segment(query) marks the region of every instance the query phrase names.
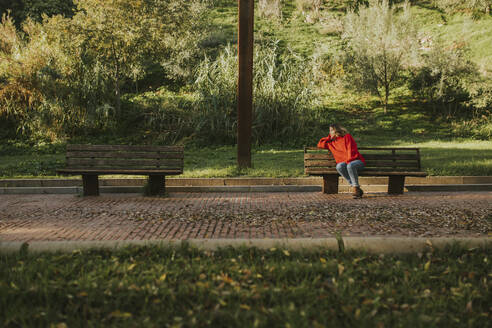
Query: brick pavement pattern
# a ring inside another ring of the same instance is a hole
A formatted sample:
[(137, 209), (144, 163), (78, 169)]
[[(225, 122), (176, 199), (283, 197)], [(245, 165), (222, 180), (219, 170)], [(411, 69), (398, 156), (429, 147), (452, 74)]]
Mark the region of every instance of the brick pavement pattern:
[(417, 237), (456, 236), (483, 237), (492, 235), (492, 192), (428, 193), (408, 193), (398, 196), (389, 196), (385, 194), (369, 194), (360, 200), (353, 200), (348, 194), (328, 195), (317, 192), (291, 192), (263, 193), (172, 193), (165, 197), (146, 197), (135, 194), (107, 194), (97, 197), (82, 197), (71, 195), (0, 195), (0, 241), (125, 240), (191, 239), (214, 238), (309, 238), (332, 237), (337, 231), (346, 236), (408, 236)]

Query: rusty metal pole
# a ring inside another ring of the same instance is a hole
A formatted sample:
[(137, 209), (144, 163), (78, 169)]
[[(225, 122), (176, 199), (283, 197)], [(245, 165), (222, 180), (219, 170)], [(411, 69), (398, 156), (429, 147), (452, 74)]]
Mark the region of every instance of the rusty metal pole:
[(251, 146), (252, 124), (253, 88), (252, 84), (253, 74), (253, 36), (254, 14), (254, 0), (238, 0), (239, 6), (238, 37), (238, 55), (239, 59), (238, 92), (237, 100), (238, 106), (237, 151), (237, 160), (239, 168), (246, 168), (251, 167)]

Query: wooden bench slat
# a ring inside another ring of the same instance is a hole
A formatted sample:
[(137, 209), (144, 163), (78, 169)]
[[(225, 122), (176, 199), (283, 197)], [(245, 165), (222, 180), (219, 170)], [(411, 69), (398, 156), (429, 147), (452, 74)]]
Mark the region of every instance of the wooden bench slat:
[(333, 159), (334, 161), (334, 157), (330, 154), (332, 153), (305, 153), (304, 155), (304, 159), (307, 160), (320, 160)]
[[(365, 167), (363, 171), (360, 172), (379, 172), (377, 171), (386, 172), (416, 172), (420, 170), (418, 168), (414, 166), (415, 167), (394, 168), (396, 167)], [(305, 171), (307, 172), (307, 170), (319, 172), (331, 172), (336, 171), (336, 167), (330, 167), (327, 166), (323, 167), (305, 167)]]
[[(382, 173), (397, 173), (401, 175), (404, 175), (405, 173), (414, 172), (420, 172), (416, 170), (400, 169), (402, 170), (391, 168), (386, 168), (388, 169), (380, 168), (366, 168), (360, 172), (359, 175), (364, 174), (369, 174), (381, 172)], [(320, 174), (326, 173), (327, 174), (332, 174), (337, 173), (338, 175), (338, 171), (333, 167), (332, 168), (324, 167), (326, 168), (320, 167), (307, 167), (306, 169), (305, 167), (305, 172), (309, 174), (313, 173)]]
[[(373, 171), (369, 170), (365, 170), (358, 174), (361, 176), (389, 176), (393, 175), (398, 176), (408, 176), (423, 177), (427, 176), (427, 172), (411, 171), (387, 171), (375, 170)], [(322, 176), (323, 175), (340, 175), (335, 169), (329, 170), (324, 169), (320, 170), (309, 168), (304, 170), (306, 174)]]
[(418, 167), (418, 163), (416, 161), (414, 162), (400, 162), (398, 161), (394, 162), (388, 161), (384, 161), (368, 160), (367, 162), (366, 160), (365, 168), (374, 167), (403, 167), (401, 168), (410, 167)]
[(84, 145), (69, 144), (67, 147), (67, 151), (132, 151), (155, 152), (183, 152), (185, 147), (181, 146), (163, 146), (141, 145)]
[(89, 169), (85, 168), (79, 169), (81, 168), (76, 168), (72, 169), (61, 169), (56, 171), (60, 173), (75, 174), (123, 174), (146, 175), (156, 174), (169, 175), (178, 175), (183, 173), (183, 170), (173, 169), (144, 169), (146, 170), (138, 169), (117, 169), (97, 168), (93, 168)]
[(419, 157), (415, 154), (402, 154), (398, 155), (384, 154), (367, 154), (361, 153), (365, 160), (395, 160), (399, 161), (404, 160), (412, 160), (417, 161)]
[(124, 166), (128, 167), (133, 166), (145, 166), (164, 167), (168, 166), (179, 167), (183, 166), (183, 161), (179, 159), (165, 159), (161, 160), (149, 159), (138, 159), (134, 160), (130, 159), (113, 159), (115, 158), (106, 159), (94, 158), (96, 159), (76, 158), (68, 158), (67, 163), (68, 167), (75, 165), (82, 166), (84, 165), (89, 167), (94, 166)]
[(66, 154), (66, 158), (124, 158), (137, 159), (141, 158), (158, 159), (183, 159), (184, 156), (183, 153), (165, 152), (102, 152), (75, 151), (74, 151), (71, 151)]
[[(371, 160), (373, 161), (366, 161), (365, 168), (378, 167), (390, 167), (406, 169), (410, 168), (414, 168), (418, 169), (418, 162), (399, 162), (377, 161)], [(315, 161), (305, 161), (305, 167), (324, 167), (331, 168), (336, 166), (336, 162), (333, 160), (319, 160)]]
[[(409, 160), (418, 161), (418, 155), (408, 154), (399, 155), (383, 154), (367, 154), (361, 153), (365, 160), (398, 160), (396, 161), (404, 160)], [(334, 159), (332, 155), (327, 153), (305, 153), (304, 158), (306, 160), (319, 160)]]
[(306, 160), (305, 163), (305, 167), (316, 167), (331, 166), (335, 166), (336, 164), (335, 160)]
[[(419, 150), (419, 148), (401, 147), (358, 147), (359, 152), (360, 150), (389, 151), (395, 150), (398, 151), (415, 151)], [(327, 149), (323, 149), (315, 147), (304, 147), (305, 153), (309, 150), (314, 151), (328, 151)]]
[(368, 174), (372, 172), (416, 172), (420, 171), (415, 167), (403, 168), (383, 167), (374, 167), (372, 168), (365, 168), (364, 170), (366, 174)]
[(418, 150), (420, 148), (416, 148), (398, 147), (358, 147), (358, 151), (362, 150), (381, 151), (394, 151), (392, 150), (399, 151), (411, 151), (413, 152)]
[(83, 168), (90, 169), (98, 168), (101, 169), (131, 169), (154, 170), (163, 170), (170, 169), (174, 170), (178, 169), (182, 170), (184, 166), (178, 165), (157, 166), (153, 165), (134, 165), (136, 166), (130, 165), (89, 165), (75, 164), (73, 165), (67, 166), (66, 169), (85, 169)]
[(80, 170), (87, 169), (106, 169), (104, 170), (113, 169), (128, 169), (135, 170), (133, 169), (150, 170), (164, 170), (168, 169), (175, 170), (181, 170), (184, 168), (181, 166), (176, 166), (178, 165), (170, 166), (150, 166), (140, 165), (136, 166), (120, 165), (110, 165), (112, 166), (104, 165), (94, 165), (90, 166), (86, 165), (70, 165), (72, 166), (67, 166), (66, 169), (76, 169)]

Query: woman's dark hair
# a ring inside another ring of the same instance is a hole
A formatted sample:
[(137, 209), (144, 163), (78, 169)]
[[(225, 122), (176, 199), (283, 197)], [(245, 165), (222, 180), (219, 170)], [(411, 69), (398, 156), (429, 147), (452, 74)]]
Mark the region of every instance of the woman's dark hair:
[(333, 123), (335, 124), (331, 124), (329, 127), (334, 129), (335, 131), (335, 135), (339, 137), (343, 137), (344, 135), (348, 134), (348, 131), (343, 127), (339, 124), (337, 123)]

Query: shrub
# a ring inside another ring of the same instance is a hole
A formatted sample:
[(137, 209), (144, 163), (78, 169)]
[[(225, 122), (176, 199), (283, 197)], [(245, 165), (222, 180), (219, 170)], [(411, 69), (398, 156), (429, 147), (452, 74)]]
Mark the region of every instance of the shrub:
[(475, 14), (480, 13), (484, 13), (489, 14), (492, 6), (492, 0), (434, 0), (434, 5), (438, 8), (448, 13), (453, 13), (461, 10), (470, 11)]
[[(42, 34), (39, 24), (28, 19), (24, 25), (24, 32), (17, 32), (12, 19), (4, 14), (0, 27), (0, 120), (13, 122), (12, 129), (14, 134), (25, 135), (48, 128), (52, 131), (59, 129), (59, 117), (55, 117), (56, 111), (49, 113), (49, 106), (44, 106), (46, 99), (43, 93), (43, 77), (50, 73), (48, 68), (54, 57), (51, 48), (42, 42)], [(43, 124), (46, 119), (50, 121), (51, 125)]]
[(457, 120), (452, 123), (453, 134), (458, 137), (479, 139), (484, 140), (491, 140), (492, 136), (492, 113), (488, 113), (488, 115), (485, 114), (480, 117), (469, 119), (461, 119)]
[(480, 81), (476, 81), (468, 85), (467, 88), (469, 92), (470, 100), (469, 105), (473, 106), (478, 112), (492, 112), (492, 78), (487, 78), (489, 79), (484, 79)]
[[(140, 2), (128, 0), (107, 1), (97, 0), (77, 0), (76, 5), (78, 10), (72, 18), (66, 18), (59, 15), (44, 19), (41, 24), (28, 19), (23, 24), (23, 31), (17, 31), (11, 18), (4, 16), (0, 28), (0, 126), (10, 125), (12, 131), (3, 134), (9, 136), (20, 136), (55, 140), (66, 136), (98, 134), (106, 132), (113, 132), (122, 119), (120, 100), (125, 91), (124, 86), (145, 78), (144, 71), (148, 68), (158, 65), (167, 77), (178, 80), (192, 76), (195, 61), (199, 62), (201, 51), (197, 45), (201, 35), (202, 14), (205, 1), (198, 0), (188, 1), (184, 4), (178, 0), (162, 1), (155, 0)], [(131, 19), (137, 15), (139, 20)]]
[(492, 79), (483, 79), (466, 85), (467, 90), (469, 93), (469, 100), (466, 104), (467, 107), (472, 109), (471, 111), (471, 115), (466, 115), (469, 117), (462, 117), (453, 124), (455, 134), (465, 137), (472, 137), (484, 140), (491, 140), (492, 136)]
[(345, 19), (344, 30), (342, 37), (346, 43), (346, 56), (345, 63), (347, 68), (350, 84), (361, 90), (367, 90), (380, 97), (386, 113), (390, 92), (399, 80), (405, 64), (409, 62), (417, 48), (416, 28), (412, 22), (409, 3), (404, 5), (402, 14), (397, 14), (395, 7), (391, 7), (387, 0), (373, 2), (367, 7), (360, 7), (358, 13), (353, 10), (349, 11)]
[(445, 47), (438, 42), (428, 53), (423, 54), (421, 63), (411, 71), (409, 82), (409, 86), (415, 95), (430, 103), (434, 114), (444, 114), (451, 116), (458, 114), (458, 110), (464, 106), (469, 99), (469, 94), (467, 88), (467, 82), (472, 78), (478, 75), (475, 65), (470, 61), (466, 59), (466, 48), (455, 44), (449, 47)]
[(23, 22), (28, 18), (38, 22), (42, 21), (44, 16), (51, 16), (59, 14), (68, 17), (73, 16), (75, 6), (72, 0), (19, 0), (15, 1), (0, 1), (0, 15), (6, 13), (10, 10), (10, 14), (13, 18), (17, 28), (20, 28)]

